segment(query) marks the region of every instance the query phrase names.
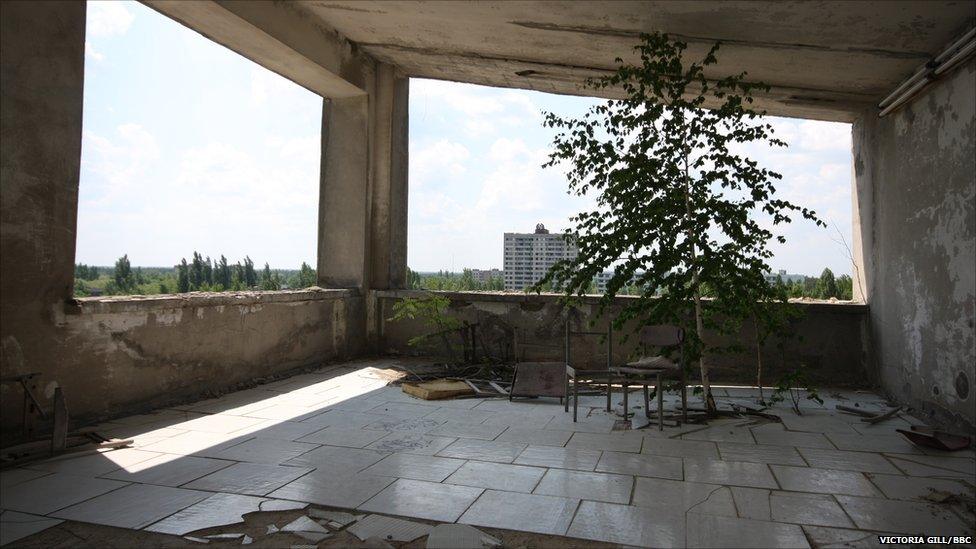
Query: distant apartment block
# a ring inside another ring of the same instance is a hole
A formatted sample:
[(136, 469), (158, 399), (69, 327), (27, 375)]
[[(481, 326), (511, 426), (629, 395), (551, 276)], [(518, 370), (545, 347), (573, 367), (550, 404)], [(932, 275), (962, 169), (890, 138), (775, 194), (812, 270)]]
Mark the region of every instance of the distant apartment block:
[(472, 276), (474, 280), (480, 283), (485, 284), (489, 282), (492, 279), (498, 278), (499, 279), (503, 278), (503, 272), (501, 269), (493, 268), (491, 269), (471, 269)]
[(522, 290), (542, 279), (550, 267), (560, 260), (577, 258), (578, 250), (575, 244), (565, 241), (563, 233), (550, 233), (540, 222), (533, 233), (504, 233), (504, 289), (509, 290)]

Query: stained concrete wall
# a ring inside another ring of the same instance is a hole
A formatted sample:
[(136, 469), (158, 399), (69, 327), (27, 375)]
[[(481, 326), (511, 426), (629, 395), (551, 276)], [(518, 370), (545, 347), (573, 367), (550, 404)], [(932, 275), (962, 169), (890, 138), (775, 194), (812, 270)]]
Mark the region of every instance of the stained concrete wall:
[(936, 421), (972, 431), (976, 420), (976, 197), (976, 59), (972, 59), (928, 88), (905, 107), (880, 120), (875, 112), (866, 112), (854, 126), (854, 144), (857, 211), (860, 223), (859, 251), (870, 309), (872, 341), (875, 359), (872, 369), (883, 388), (893, 397), (928, 413)]
[[(513, 337), (517, 337), (526, 360), (563, 360), (565, 319), (571, 318), (573, 330), (606, 332), (607, 318), (614, 316), (630, 297), (618, 297), (606, 317), (598, 318), (598, 297), (587, 297), (571, 314), (559, 301), (559, 295), (550, 295), (456, 292), (431, 292), (450, 298), (449, 315), (476, 324), (489, 353), (498, 358), (511, 355)], [(793, 337), (782, 342), (770, 340), (763, 350), (764, 385), (775, 384), (784, 372), (801, 364), (805, 365), (814, 383), (824, 386), (864, 386), (868, 383), (866, 364), (867, 307), (861, 304), (841, 303), (797, 303), (803, 315), (792, 327)], [(435, 340), (432, 346), (422, 349), (408, 345), (409, 339), (431, 331), (419, 321), (391, 321), (392, 307), (401, 298), (429, 295), (418, 291), (377, 292), (377, 301), (380, 308), (382, 349), (388, 353), (414, 354), (440, 351)], [(756, 358), (753, 351), (744, 354), (711, 356), (712, 382), (754, 384), (756, 379)], [(577, 336), (572, 339), (572, 362), (596, 368), (606, 363), (606, 347), (599, 336)], [(633, 337), (626, 343), (614, 338), (613, 361), (618, 364), (636, 355), (636, 342)], [(753, 350), (754, 332), (746, 326), (736, 339)], [(728, 343), (712, 335), (706, 335), (706, 342)]]
[[(299, 291), (206, 294), (202, 293), (143, 297), (85, 298), (69, 302), (56, 317), (44, 343), (56, 358), (47, 364), (38, 361), (30, 346), (25, 346), (23, 371), (42, 371), (38, 388), (44, 402), (52, 396), (55, 387), (63, 387), (75, 425), (98, 419), (117, 416), (196, 398), (212, 392), (226, 390), (253, 380), (362, 354), (365, 342), (362, 326), (364, 299), (347, 290), (307, 290)], [(6, 430), (19, 424), (20, 387), (3, 387), (3, 423)], [(8, 349), (13, 340), (4, 342)]]

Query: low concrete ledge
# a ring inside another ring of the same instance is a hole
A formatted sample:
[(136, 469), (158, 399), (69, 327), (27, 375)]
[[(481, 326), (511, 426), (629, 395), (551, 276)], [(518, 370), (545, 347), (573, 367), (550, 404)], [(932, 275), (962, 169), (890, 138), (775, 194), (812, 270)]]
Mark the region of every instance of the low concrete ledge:
[(160, 309), (253, 305), (261, 304), (344, 299), (359, 296), (358, 291), (346, 289), (326, 289), (314, 287), (300, 290), (260, 291), (220, 292), (193, 292), (182, 294), (138, 295), (77, 298), (67, 301), (65, 308), (66, 314), (97, 314), (135, 312)]
[[(375, 290), (375, 296), (380, 299), (392, 299), (417, 298), (432, 294), (443, 296), (455, 301), (499, 302), (510, 303), (548, 303), (558, 300), (564, 294), (546, 293), (538, 294), (534, 293), (487, 291), (483, 292), (469, 291), (409, 290)], [(867, 313), (868, 305), (860, 302), (844, 301), (832, 301), (801, 299), (794, 299), (789, 302), (812, 312), (861, 315)], [(590, 305), (598, 304), (603, 297), (600, 295), (587, 295), (579, 298), (583, 304)], [(637, 298), (637, 296), (616, 296), (615, 299), (618, 303)]]

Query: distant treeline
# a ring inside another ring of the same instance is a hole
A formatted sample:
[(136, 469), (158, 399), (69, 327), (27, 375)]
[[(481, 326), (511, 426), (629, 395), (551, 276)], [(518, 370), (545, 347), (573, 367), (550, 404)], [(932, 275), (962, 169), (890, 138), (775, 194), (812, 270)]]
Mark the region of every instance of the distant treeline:
[(253, 261), (247, 256), (242, 260), (230, 265), (225, 255), (215, 260), (194, 251), (190, 263), (184, 258), (172, 268), (150, 267), (132, 267), (127, 254), (119, 258), (113, 267), (102, 267), (79, 264), (75, 266), (75, 297), (99, 295), (147, 295), (204, 291), (220, 292), (225, 291), (299, 289), (314, 286), (317, 281), (317, 271), (304, 262), (298, 270), (271, 269), (267, 262), (261, 272), (255, 270)]

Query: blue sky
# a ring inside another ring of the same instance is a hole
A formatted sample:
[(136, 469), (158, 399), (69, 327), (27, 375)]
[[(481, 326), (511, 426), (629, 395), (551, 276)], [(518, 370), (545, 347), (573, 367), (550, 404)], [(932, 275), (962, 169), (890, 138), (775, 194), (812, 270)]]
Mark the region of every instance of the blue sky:
[[(246, 255), (279, 268), (295, 268), (303, 261), (315, 263), (321, 112), (322, 98), (135, 2), (90, 2), (85, 75), (85, 102), (77, 261), (106, 266), (126, 252), (134, 265), (172, 265), (195, 249), (209, 256), (224, 254), (233, 262)], [(567, 195), (564, 176), (557, 169), (542, 170), (552, 133), (541, 125), (543, 109), (566, 115), (583, 113), (595, 100), (591, 99), (414, 79), (410, 91), (410, 175), (408, 261), (415, 270), (501, 267), (503, 232), (530, 231), (538, 221), (557, 231), (586, 203)], [(785, 176), (778, 188), (784, 198), (812, 208), (851, 241), (850, 134), (849, 125), (789, 119), (773, 119), (779, 136), (792, 145), (788, 150), (756, 151), (755, 159)], [(850, 261), (834, 230), (797, 222), (785, 231), (789, 244), (778, 248), (772, 266), (793, 273), (818, 274), (826, 265), (838, 273), (850, 273)]]

